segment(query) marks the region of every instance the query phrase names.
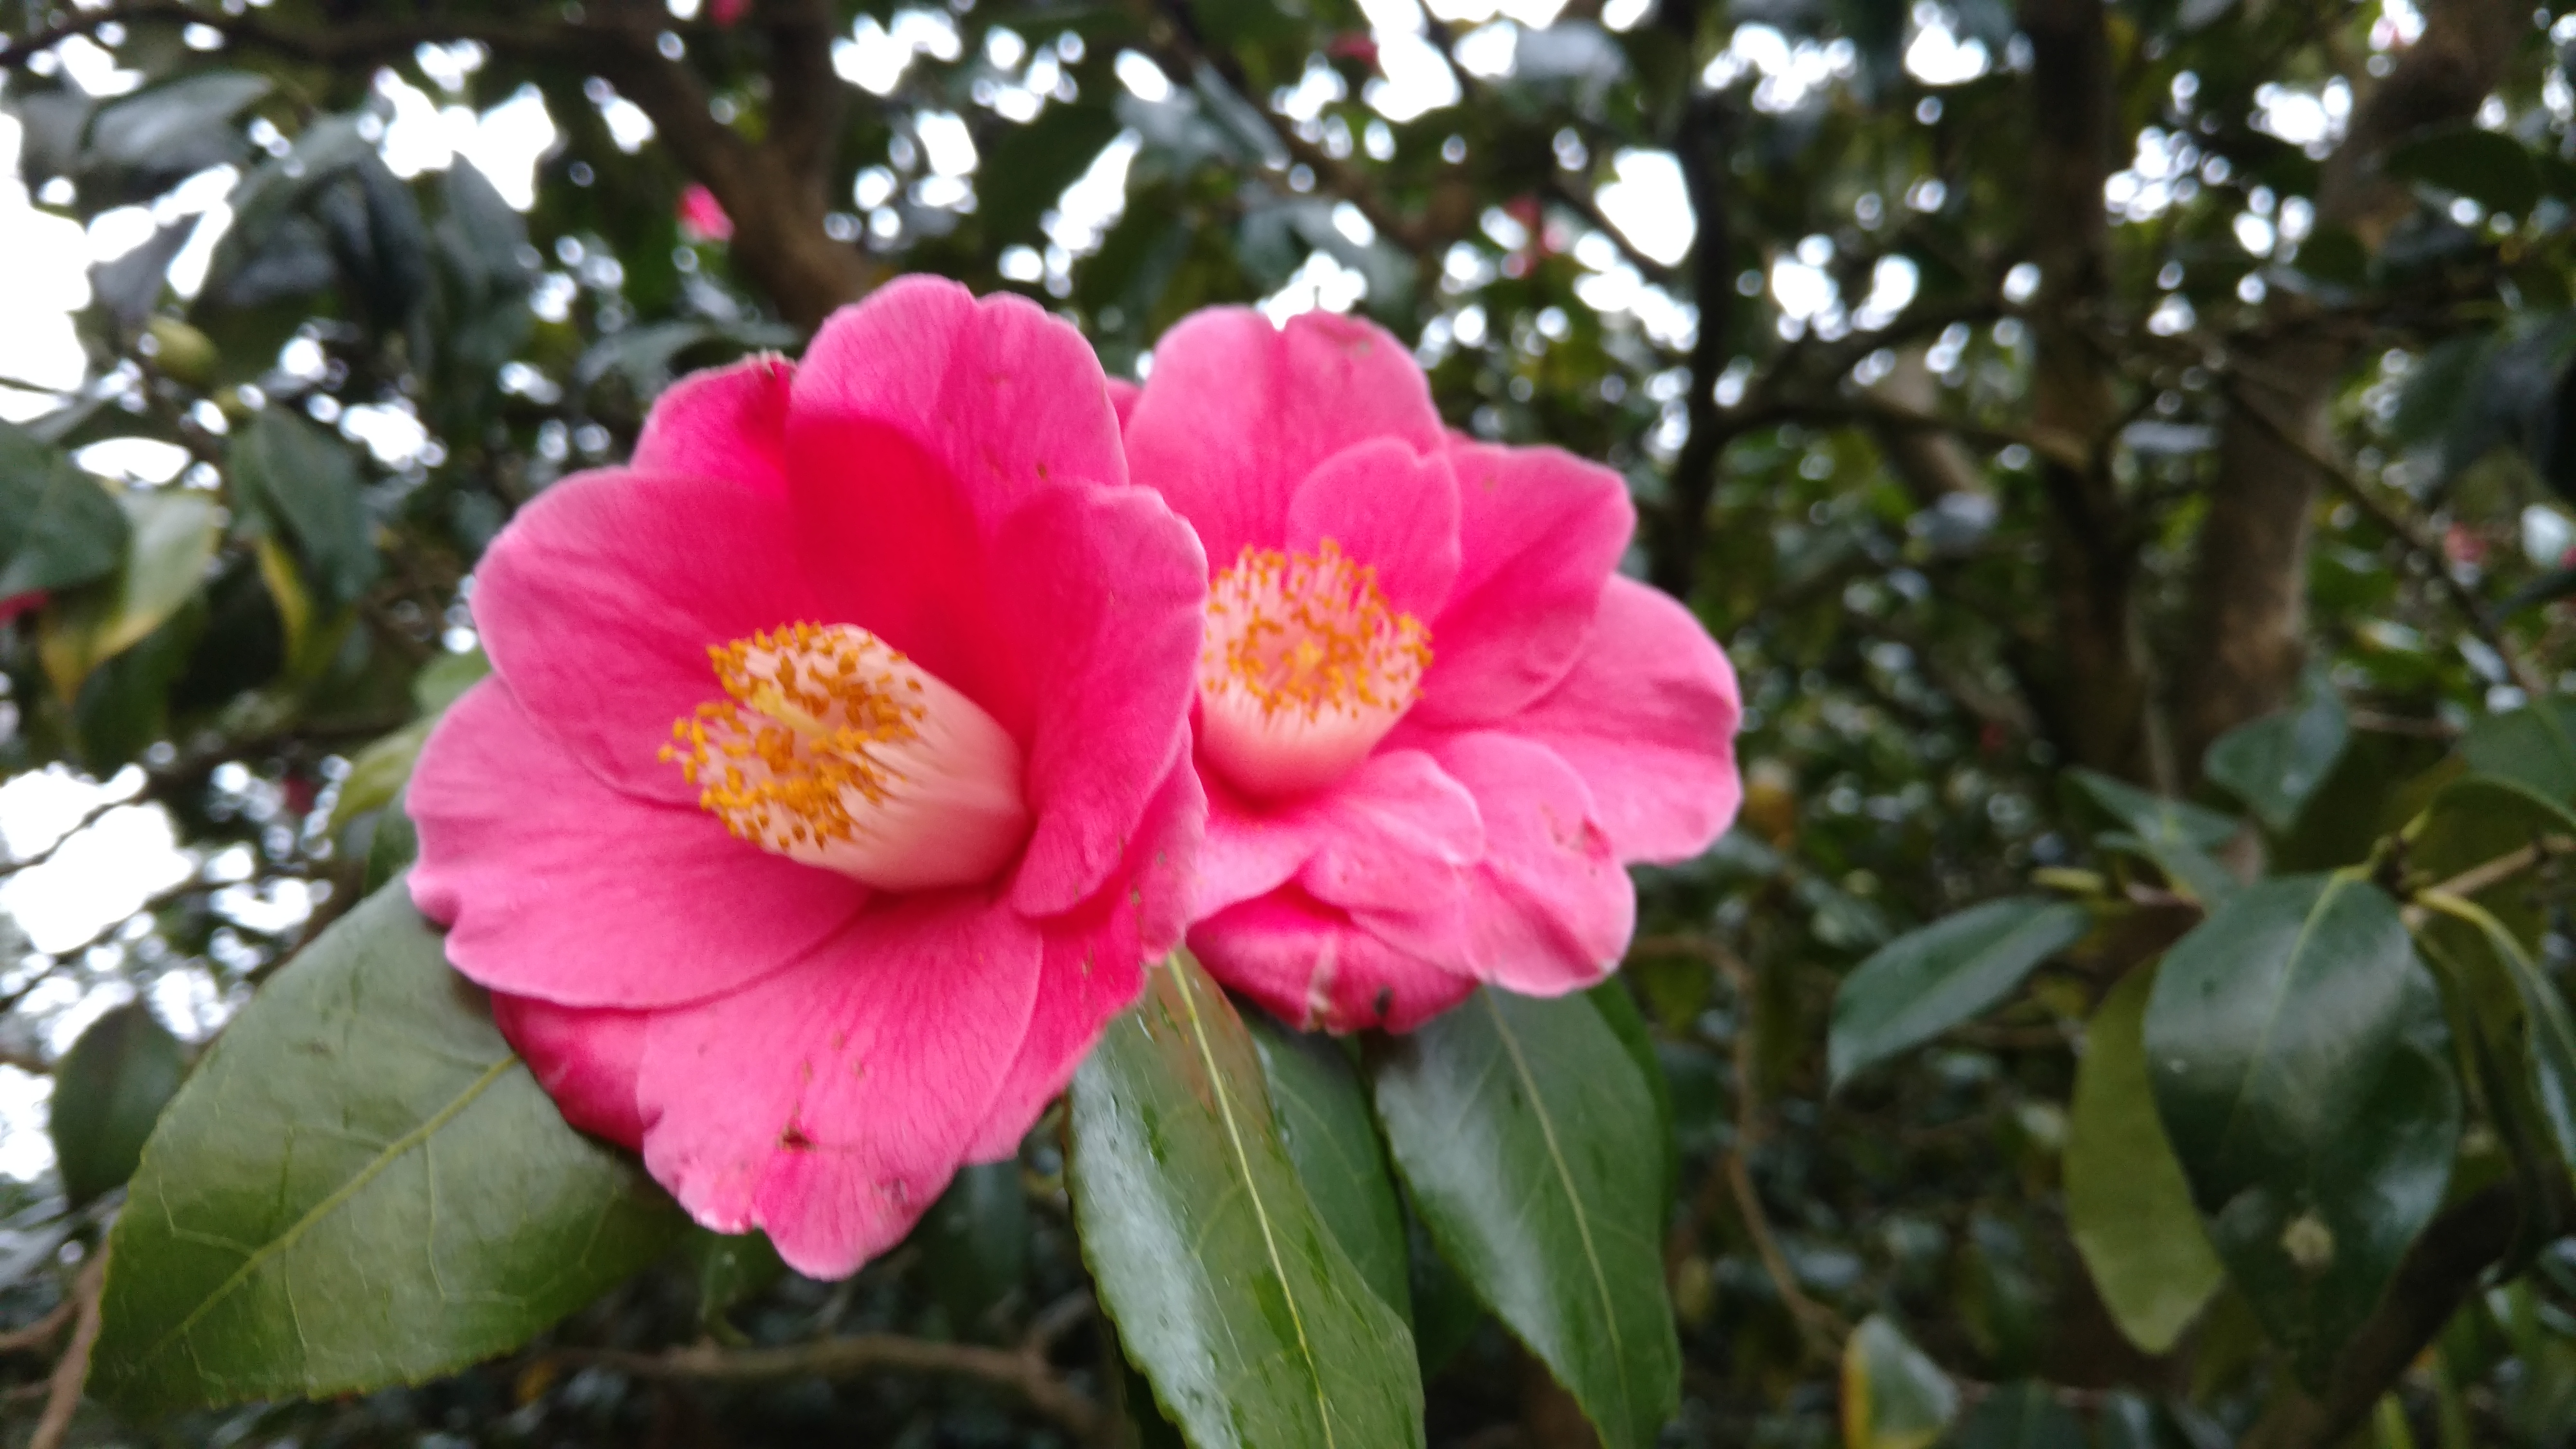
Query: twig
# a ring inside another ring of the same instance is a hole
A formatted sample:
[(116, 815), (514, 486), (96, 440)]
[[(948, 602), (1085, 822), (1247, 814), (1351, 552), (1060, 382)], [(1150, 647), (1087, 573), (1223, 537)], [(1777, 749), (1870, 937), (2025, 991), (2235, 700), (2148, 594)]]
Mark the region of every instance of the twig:
[(75, 837), (99, 822), (107, 814), (122, 807), (139, 803), (139, 797), (124, 796), (95, 803), (49, 844), (36, 852), (0, 863), (0, 880), (6, 880), (15, 875), (43, 864), (51, 859)]
[[(2576, 843), (2561, 836), (2539, 841), (2470, 868), (2447, 879), (2420, 887), (2409, 893), (2414, 903), (2441, 896), (2466, 900), (2533, 867), (2555, 852), (2564, 852)], [(2423, 904), (2408, 904), (2401, 913), (2409, 929), (2417, 928), (2429, 917)]]
[(803, 1376), (844, 1377), (885, 1370), (952, 1375), (975, 1379), (1012, 1391), (1034, 1409), (1078, 1438), (1087, 1439), (1099, 1426), (1102, 1411), (1091, 1400), (1070, 1388), (1040, 1354), (939, 1342), (888, 1334), (865, 1334), (784, 1347), (730, 1350), (707, 1344), (676, 1348), (657, 1354), (601, 1349), (561, 1349), (547, 1356), (561, 1362), (604, 1368), (638, 1377), (719, 1381), (755, 1381)]
[(2485, 601), (2453, 574), (2436, 543), (2425, 535), (2409, 517), (2338, 460), (2327, 455), (2234, 385), (2228, 390), (2233, 407), (2315, 467), (2334, 489), (2340, 492), (2427, 564), (2429, 572), (2475, 633), (2498, 656), (2517, 685), (2531, 699), (2545, 698), (2551, 691), (2534, 669), (2518, 654)]
[(41, 1346), (51, 1341), (74, 1317), (78, 1308), (78, 1294), (66, 1297), (42, 1317), (20, 1328), (0, 1334), (0, 1353), (20, 1352)]
[(69, 1346), (49, 1377), (45, 1407), (27, 1449), (60, 1449), (80, 1402), (92, 1351), (101, 1325), (100, 1300), (107, 1254), (102, 1245), (79, 1276), (74, 1292), (77, 1322)]
[(1805, 1293), (1781, 1250), (1750, 1173), (1749, 1159), (1764, 1137), (1755, 1058), (1759, 1046), (1749, 1025), (1748, 1007), (1755, 993), (1751, 969), (1738, 955), (1703, 937), (1673, 936), (1649, 938), (1663, 949), (1701, 955), (1728, 978), (1740, 1004), (1733, 1051), (1736, 1080), (1736, 1129), (1734, 1142), (1722, 1152), (1711, 1177), (1696, 1195), (1691, 1210), (1676, 1227), (1667, 1247), (1667, 1266), (1674, 1265), (1694, 1246), (1699, 1227), (1715, 1206), (1716, 1189), (1722, 1182), (1784, 1307), (1788, 1310), (1811, 1349), (1828, 1362), (1835, 1360), (1850, 1329), (1840, 1316)]
[(1091, 1317), (1095, 1310), (1095, 1300), (1089, 1291), (1078, 1290), (1064, 1296), (1037, 1314), (1032, 1320), (1022, 1340), (1021, 1352), (1027, 1356), (1043, 1360), (1062, 1337)]

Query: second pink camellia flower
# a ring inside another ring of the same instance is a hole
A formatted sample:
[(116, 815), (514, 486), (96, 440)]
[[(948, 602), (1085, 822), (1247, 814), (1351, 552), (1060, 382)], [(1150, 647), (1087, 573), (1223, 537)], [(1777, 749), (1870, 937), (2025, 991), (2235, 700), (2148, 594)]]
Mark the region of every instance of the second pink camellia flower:
[(1126, 407), (1125, 438), (1132, 477), (1160, 491), (1197, 529), (1214, 575), (1198, 675), (1197, 748), (1211, 809), (1189, 944), (1216, 976), (1294, 1024), (1408, 1030), (1485, 983), (1551, 996), (1593, 984), (1615, 967), (1633, 930), (1635, 901), (1624, 863), (1684, 859), (1706, 848), (1733, 818), (1741, 793), (1732, 750), (1740, 703), (1725, 656), (1682, 605), (1614, 572), (1634, 528), (1633, 510), (1619, 476), (1553, 449), (1484, 446), (1445, 431), (1420, 370), (1398, 340), (1366, 322), (1308, 313), (1277, 329), (1254, 311), (1214, 310), (1183, 320), (1158, 344), (1149, 381)]
[(472, 604), (496, 673), (457, 704), (426, 747), (408, 796), (422, 844), (410, 888), (464, 974), (492, 989), (498, 1021), (574, 1124), (633, 1146), (697, 1220), (723, 1232), (765, 1227), (790, 1265), (815, 1276), (841, 1276), (903, 1235), (963, 1162), (1006, 1158), (1155, 960), (1179, 941), (1204, 807), (1184, 744), (1205, 589), (1204, 559), (1185, 524), (1127, 477), (1104, 377), (1075, 331), (1016, 298), (977, 302), (953, 284), (904, 280), (827, 322), (799, 367), (768, 358), (685, 381), (657, 402), (628, 467), (565, 480), (523, 511), (482, 562)]

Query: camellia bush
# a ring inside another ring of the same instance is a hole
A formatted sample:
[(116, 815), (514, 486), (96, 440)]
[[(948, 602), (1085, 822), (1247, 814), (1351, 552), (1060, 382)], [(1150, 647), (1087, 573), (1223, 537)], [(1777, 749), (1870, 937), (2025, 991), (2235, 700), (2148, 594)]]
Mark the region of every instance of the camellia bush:
[(0, 15), (21, 236), (82, 234), (76, 364), (0, 383), (0, 1067), (0, 1445), (978, 1445), (2310, 1449), (2565, 1443), (2576, 1425), (2576, 1015), (2567, 998), (2576, 765), (2576, 12), (2499, 0), (1608, 0), (1117, 0), (88, 1)]

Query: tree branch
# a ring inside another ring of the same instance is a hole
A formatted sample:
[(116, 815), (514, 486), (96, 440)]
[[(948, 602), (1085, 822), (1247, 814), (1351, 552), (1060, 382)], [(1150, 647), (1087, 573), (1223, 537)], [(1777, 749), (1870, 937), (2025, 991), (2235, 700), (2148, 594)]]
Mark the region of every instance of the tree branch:
[(79, 1406), (93, 1348), (101, 1326), (100, 1299), (107, 1254), (103, 1246), (94, 1251), (75, 1283), (76, 1322), (70, 1343), (49, 1377), (45, 1406), (26, 1449), (60, 1449)]
[(868, 1334), (782, 1347), (730, 1350), (705, 1343), (655, 1354), (605, 1349), (559, 1349), (545, 1355), (560, 1362), (600, 1367), (638, 1377), (746, 1382), (806, 1376), (843, 1377), (888, 1370), (968, 1377), (1008, 1390), (1078, 1439), (1088, 1439), (1101, 1423), (1100, 1407), (1065, 1384), (1040, 1353), (936, 1342), (888, 1334)]
[(2229, 392), (2235, 413), (2265, 432), (2407, 548), (2459, 612), (2471, 631), (2499, 656), (2516, 685), (2534, 700), (2549, 694), (2548, 684), (2512, 644), (2496, 615), (2479, 596), (2451, 571), (2437, 542), (2397, 505), (2338, 461), (2316, 448), (2238, 387)]

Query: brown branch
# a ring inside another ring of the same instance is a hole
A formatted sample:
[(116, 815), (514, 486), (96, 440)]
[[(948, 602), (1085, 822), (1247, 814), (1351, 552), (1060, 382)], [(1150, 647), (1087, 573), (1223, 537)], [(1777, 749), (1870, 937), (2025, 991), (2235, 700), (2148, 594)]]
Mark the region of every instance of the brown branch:
[(79, 1406), (93, 1348), (101, 1327), (100, 1299), (107, 1253), (103, 1246), (96, 1251), (79, 1276), (75, 1284), (76, 1323), (70, 1343), (49, 1377), (45, 1406), (26, 1449), (60, 1449)]
[(2293, 454), (2407, 548), (2416, 557), (2478, 638), (2497, 654), (2516, 683), (2531, 699), (2544, 698), (2551, 692), (2547, 684), (2512, 645), (2496, 615), (2479, 596), (2450, 570), (2438, 543), (2396, 504), (2337, 460), (2312, 445), (2240, 389), (2230, 389), (2234, 412), (2252, 423)]
[(0, 1353), (21, 1352), (40, 1347), (50, 1342), (64, 1327), (72, 1322), (79, 1309), (79, 1297), (76, 1292), (69, 1295), (39, 1319), (7, 1333), (0, 1333)]
[[(1727, 445), (1741, 430), (1726, 424), (1715, 396), (1715, 386), (1728, 361), (1728, 325), (1733, 295), (1733, 266), (1724, 161), (1726, 117), (1720, 97), (1693, 96), (1679, 123), (1673, 149), (1697, 223), (1690, 266), (1697, 321), (1689, 359), (1685, 412), (1688, 434), (1671, 470), (1663, 516), (1648, 542), (1648, 577), (1657, 587), (1687, 602), (1694, 590), (1709, 525), (1708, 515), (1721, 477)], [(1696, 7), (1670, 3), (1663, 18), (1667, 25), (1695, 25)]]
[(930, 1341), (889, 1334), (867, 1334), (781, 1347), (732, 1350), (704, 1343), (654, 1354), (605, 1349), (560, 1349), (545, 1356), (559, 1362), (603, 1368), (641, 1378), (750, 1382), (806, 1376), (843, 1377), (888, 1370), (972, 1378), (1015, 1393), (1033, 1409), (1078, 1438), (1088, 1438), (1102, 1421), (1099, 1406), (1067, 1385), (1039, 1353)]

